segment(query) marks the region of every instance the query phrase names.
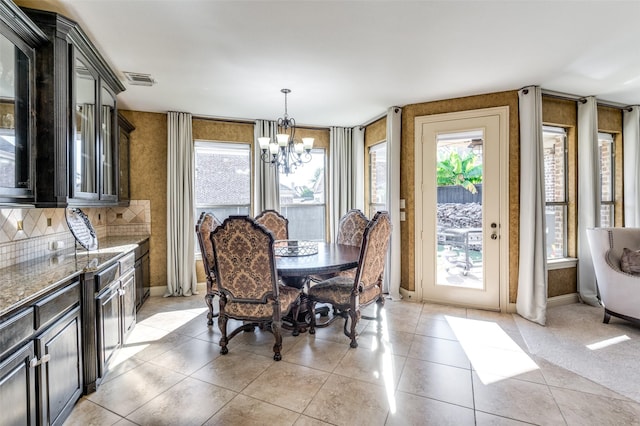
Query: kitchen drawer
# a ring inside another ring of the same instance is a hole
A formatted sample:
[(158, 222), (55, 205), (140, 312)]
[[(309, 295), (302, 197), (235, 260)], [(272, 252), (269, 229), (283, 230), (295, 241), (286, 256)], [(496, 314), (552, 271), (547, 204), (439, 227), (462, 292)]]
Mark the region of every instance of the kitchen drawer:
[(107, 286), (113, 281), (119, 277), (119, 263), (115, 263), (97, 274), (95, 278), (96, 286), (96, 292), (98, 293)]
[(136, 253), (132, 252), (124, 256), (119, 260), (120, 266), (120, 275), (122, 275), (128, 271), (134, 268), (135, 264), (135, 254)]
[(34, 316), (33, 309), (29, 308), (22, 312), (13, 316), (7, 321), (0, 324), (0, 358), (7, 354), (14, 347), (30, 337), (34, 331)]
[(59, 291), (39, 302), (35, 304), (34, 311), (34, 326), (36, 330), (47, 325), (64, 314), (75, 305), (79, 304), (80, 300), (80, 282), (76, 281)]

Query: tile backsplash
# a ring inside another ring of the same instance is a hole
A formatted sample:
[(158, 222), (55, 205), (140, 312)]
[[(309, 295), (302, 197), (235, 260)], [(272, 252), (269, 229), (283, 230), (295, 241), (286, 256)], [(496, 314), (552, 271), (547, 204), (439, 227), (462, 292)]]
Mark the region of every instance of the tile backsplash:
[[(13, 208), (1, 208), (0, 213), (0, 268), (54, 253), (49, 248), (53, 242), (62, 243), (57, 245), (66, 248), (74, 247), (75, 241), (67, 225), (64, 208), (31, 208), (27, 209)], [(88, 216), (98, 236), (98, 240), (107, 236), (130, 235), (150, 235), (151, 231), (150, 200), (131, 200), (129, 207), (120, 207), (82, 208), (83, 212)]]

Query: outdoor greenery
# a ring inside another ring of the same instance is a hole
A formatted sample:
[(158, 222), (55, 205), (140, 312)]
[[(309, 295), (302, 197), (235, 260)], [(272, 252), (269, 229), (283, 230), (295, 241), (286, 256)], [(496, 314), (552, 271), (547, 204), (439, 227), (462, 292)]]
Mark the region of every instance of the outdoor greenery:
[(447, 157), (439, 157), (437, 167), (437, 186), (461, 186), (473, 194), (477, 193), (477, 189), (475, 185), (482, 183), (482, 165), (475, 163), (476, 156), (473, 152), (469, 152), (462, 156), (456, 151), (449, 151)]

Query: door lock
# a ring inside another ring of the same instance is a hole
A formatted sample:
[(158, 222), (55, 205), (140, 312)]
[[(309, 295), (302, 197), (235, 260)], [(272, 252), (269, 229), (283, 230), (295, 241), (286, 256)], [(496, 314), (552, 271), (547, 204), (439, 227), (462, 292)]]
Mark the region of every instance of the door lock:
[(494, 240), (498, 239), (498, 236), (495, 232), (491, 234), (490, 237), (493, 241)]

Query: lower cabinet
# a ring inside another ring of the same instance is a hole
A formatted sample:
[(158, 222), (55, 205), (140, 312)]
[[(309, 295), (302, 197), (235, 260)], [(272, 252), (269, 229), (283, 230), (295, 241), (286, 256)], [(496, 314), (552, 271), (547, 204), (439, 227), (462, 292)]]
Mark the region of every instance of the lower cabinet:
[(43, 418), (42, 424), (55, 426), (63, 423), (71, 412), (75, 403), (80, 397), (82, 393), (82, 369), (80, 314), (80, 308), (77, 307), (36, 338), (35, 343), (39, 358), (38, 362), (40, 370), (41, 409)]
[(38, 360), (35, 356), (35, 345), (30, 341), (21, 347), (11, 356), (0, 364), (0, 410), (2, 418), (2, 424), (11, 425), (36, 425), (38, 416), (37, 404), (36, 371), (31, 365), (32, 360)]
[(116, 280), (99, 294), (96, 299), (97, 307), (96, 316), (98, 348), (98, 377), (104, 377), (108, 368), (108, 364), (122, 344), (122, 337), (120, 321), (121, 316), (120, 295), (120, 281)]
[(68, 286), (26, 309), (21, 315), (33, 313), (34, 325), (32, 336), (25, 340), (0, 363), (0, 425), (58, 425), (62, 424), (81, 395), (83, 386), (81, 330), (78, 281)]

